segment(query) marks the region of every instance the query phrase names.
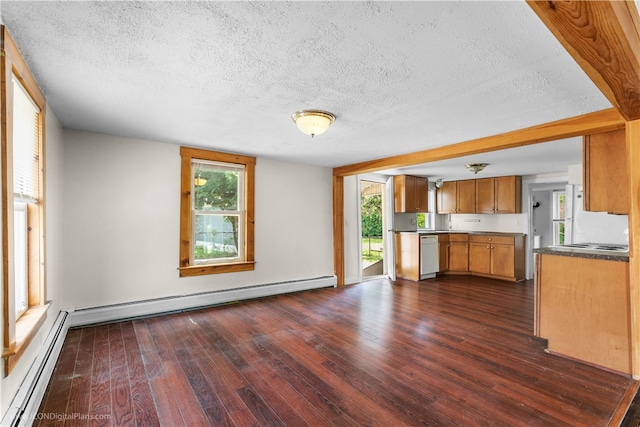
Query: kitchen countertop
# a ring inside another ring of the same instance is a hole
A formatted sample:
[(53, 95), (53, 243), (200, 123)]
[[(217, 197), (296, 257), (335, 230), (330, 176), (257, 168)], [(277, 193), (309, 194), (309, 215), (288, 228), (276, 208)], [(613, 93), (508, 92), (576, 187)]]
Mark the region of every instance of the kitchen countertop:
[(415, 231), (396, 231), (396, 233), (409, 233), (422, 235), (437, 234), (458, 234), (481, 235), (492, 235), (510, 237), (517, 237), (524, 236), (524, 233), (495, 232), (483, 231), (472, 231), (450, 230), (417, 230)]
[(538, 248), (533, 250), (533, 253), (563, 256), (584, 258), (615, 261), (625, 262), (629, 262), (629, 256), (628, 252), (617, 252), (585, 250), (580, 248), (551, 248), (547, 247), (545, 248)]

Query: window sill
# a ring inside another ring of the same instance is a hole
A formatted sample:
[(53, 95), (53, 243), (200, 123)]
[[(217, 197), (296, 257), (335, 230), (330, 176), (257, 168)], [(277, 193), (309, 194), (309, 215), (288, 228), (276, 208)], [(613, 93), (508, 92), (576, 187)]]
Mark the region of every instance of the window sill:
[(248, 271), (254, 270), (255, 261), (248, 261), (244, 262), (219, 264), (197, 265), (179, 268), (180, 277), (187, 277), (203, 275)]
[(4, 377), (8, 376), (13, 369), (32, 340), (44, 322), (47, 316), (47, 312), (50, 304), (39, 306), (31, 307), (15, 322), (16, 342), (9, 348), (4, 350), (2, 354), (4, 361)]

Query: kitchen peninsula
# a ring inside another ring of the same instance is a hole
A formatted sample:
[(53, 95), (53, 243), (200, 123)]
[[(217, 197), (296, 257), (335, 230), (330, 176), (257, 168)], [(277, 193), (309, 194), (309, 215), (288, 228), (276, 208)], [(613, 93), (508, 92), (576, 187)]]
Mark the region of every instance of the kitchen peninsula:
[(631, 373), (631, 361), (629, 291), (629, 254), (623, 251), (600, 251), (589, 248), (551, 248), (534, 249), (536, 254), (535, 273), (535, 307), (534, 334), (548, 341), (548, 351), (563, 355), (627, 374)]

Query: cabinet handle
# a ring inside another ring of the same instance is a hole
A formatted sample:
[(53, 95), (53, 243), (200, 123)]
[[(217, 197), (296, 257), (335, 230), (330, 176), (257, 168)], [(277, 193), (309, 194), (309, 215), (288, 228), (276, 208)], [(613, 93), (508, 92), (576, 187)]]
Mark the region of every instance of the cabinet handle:
[(490, 246), (487, 246), (487, 249), (490, 249)]

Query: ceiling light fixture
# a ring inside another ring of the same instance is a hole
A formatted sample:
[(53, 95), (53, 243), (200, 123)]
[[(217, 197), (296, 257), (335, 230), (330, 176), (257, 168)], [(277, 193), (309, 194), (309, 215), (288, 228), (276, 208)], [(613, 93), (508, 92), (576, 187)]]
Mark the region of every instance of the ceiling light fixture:
[(488, 164), (486, 163), (472, 163), (470, 164), (466, 164), (465, 166), (467, 169), (475, 174), (476, 174), (484, 169)]
[(336, 118), (332, 113), (320, 110), (302, 110), (292, 114), (292, 119), (300, 131), (312, 137), (324, 133)]

